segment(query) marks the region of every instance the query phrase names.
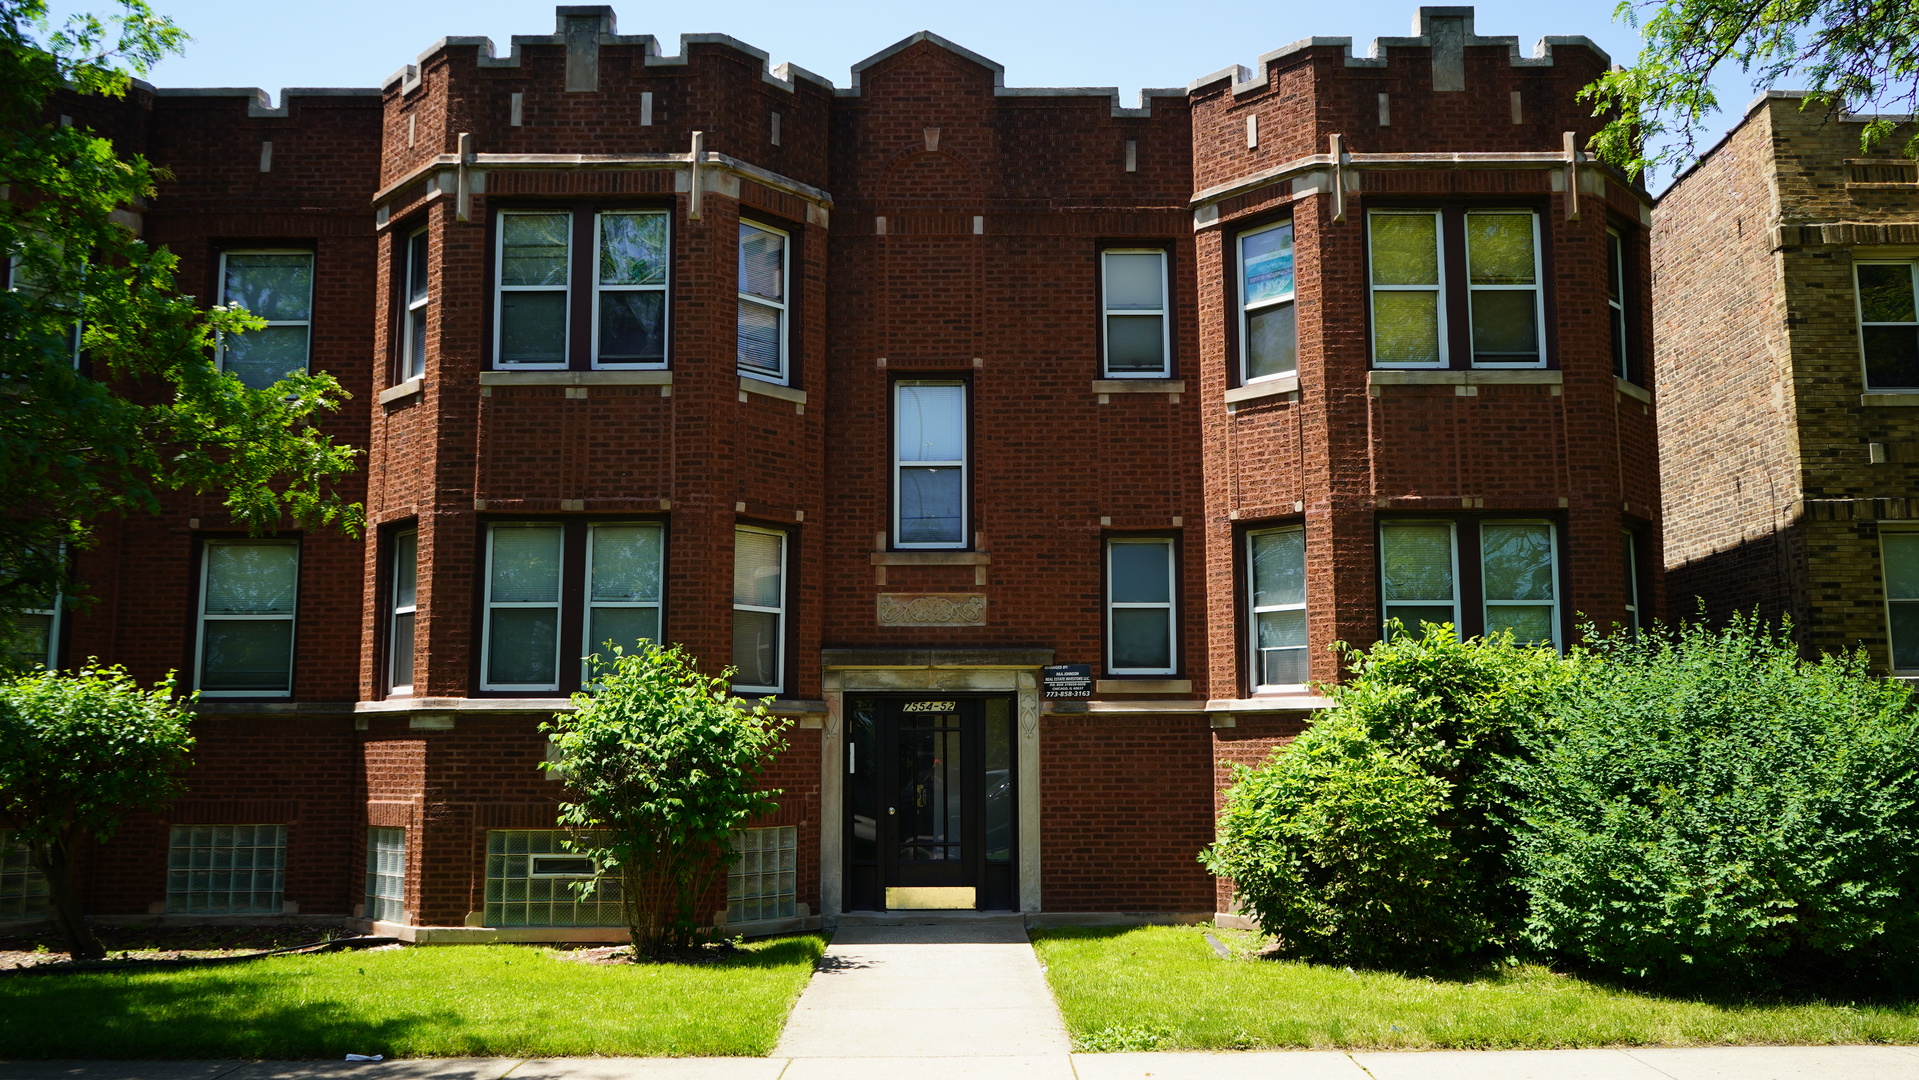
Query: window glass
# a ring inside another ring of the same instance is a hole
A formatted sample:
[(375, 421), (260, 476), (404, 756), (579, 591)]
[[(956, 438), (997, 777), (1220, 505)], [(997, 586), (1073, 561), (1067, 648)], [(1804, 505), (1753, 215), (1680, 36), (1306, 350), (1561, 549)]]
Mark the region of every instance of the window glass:
[(657, 212), (611, 212), (598, 215), (599, 236), (596, 364), (663, 364), (666, 348), (666, 286), (668, 257), (668, 215)]
[(390, 684), (393, 690), (399, 692), (409, 691), (413, 682), (415, 651), (415, 625), (417, 590), (417, 532), (404, 532), (395, 537), (393, 561), (393, 614), (389, 648), (391, 659)]
[(1466, 236), (1474, 363), (1518, 364), (1539, 362), (1542, 356), (1539, 342), (1538, 293), (1534, 216), (1529, 212), (1475, 212), (1466, 214)]
[(776, 532), (742, 527), (735, 532), (734, 611), (732, 663), (736, 670), (735, 687), (773, 690), (780, 687), (780, 665), (783, 649), (784, 565), (784, 537)]
[(1895, 671), (1919, 671), (1919, 533), (1885, 532), (1881, 538), (1884, 575), (1891, 642), (1892, 666)]
[(501, 283), (506, 286), (565, 286), (568, 281), (568, 258), (570, 213), (513, 213), (504, 215), (501, 220), (502, 242)]
[(1368, 215), (1369, 244), (1372, 290), (1374, 362), (1378, 364), (1438, 366), (1446, 362), (1441, 331), (1441, 284), (1439, 254), (1439, 214), (1423, 211), (1414, 213), (1373, 213)]
[(366, 918), (393, 923), (403, 923), (405, 919), (404, 907), (405, 863), (405, 830), (400, 828), (370, 828), (368, 832), (368, 849), (365, 891)]
[(257, 824), (171, 826), (165, 906), (168, 914), (283, 914), (286, 832), (284, 824)]
[(1421, 624), (1457, 623), (1453, 549), (1454, 529), (1450, 522), (1395, 522), (1381, 524), (1382, 589), (1385, 621), (1399, 619), (1407, 631), (1418, 632)]
[(740, 372), (782, 381), (785, 377), (785, 340), (787, 236), (782, 233), (743, 222), (740, 226), (738, 250), (738, 286), (737, 358)]
[(1164, 539), (1116, 540), (1108, 542), (1109, 673), (1172, 673), (1173, 665), (1172, 542)]
[(1624, 264), (1623, 241), (1619, 233), (1609, 230), (1607, 235), (1608, 245), (1608, 275), (1607, 279), (1611, 347), (1615, 376), (1624, 379), (1631, 379), (1625, 312)]
[(298, 547), (290, 542), (210, 542), (204, 547), (199, 689), (210, 694), (258, 694), (283, 695), (290, 691), (294, 616), (297, 588)]
[[(493, 927), (624, 927), (622, 882), (617, 874), (595, 879), (591, 859), (584, 860), (586, 874), (557, 874), (552, 869), (577, 867), (581, 858), (566, 850), (567, 832), (563, 830), (505, 830), (488, 832), (486, 876), (483, 912), (486, 925)], [(596, 880), (595, 888), (583, 897), (575, 887), (576, 882)]]
[(1296, 686), (1307, 681), (1309, 664), (1305, 600), (1305, 552), (1303, 528), (1293, 528), (1250, 533), (1248, 539), (1254, 632), (1253, 648), (1255, 686)]
[(797, 826), (777, 826), (766, 828), (734, 830), (732, 834), (733, 859), (728, 863), (727, 884), (727, 924), (733, 924), (793, 917), (796, 911)]
[(33, 865), (27, 845), (16, 841), (4, 830), (0, 830), (0, 922), (43, 917), (47, 913), (49, 905), (49, 890), (47, 881)]
[(1639, 581), (1636, 536), (1629, 530), (1623, 533), (1623, 541), (1627, 629), (1629, 633), (1636, 635), (1641, 628), (1639, 597)]
[(1294, 228), (1290, 222), (1240, 236), (1242, 304), (1244, 308), (1242, 382), (1293, 374), (1297, 369), (1297, 341), (1294, 304)]
[(1165, 307), (1165, 253), (1157, 251), (1110, 251), (1102, 253), (1102, 280), (1105, 314), (1105, 361), (1107, 373), (1120, 376), (1161, 375), (1168, 374)]
[(427, 320), (428, 288), (428, 235), (424, 230), (413, 235), (408, 242), (407, 275), (407, 300), (404, 378), (416, 378), (424, 376)]
[(1914, 266), (1910, 263), (1861, 263), (1856, 266), (1866, 380), (1868, 388), (1919, 388), (1919, 316), (1915, 316), (1914, 291)]
[(221, 366), (251, 388), (266, 388), (290, 373), (306, 371), (308, 364), (312, 292), (313, 256), (310, 252), (228, 252), (223, 255), (222, 303), (239, 306), (267, 321), (266, 328), (221, 336)]
[(1482, 578), (1486, 604), (1485, 623), (1487, 635), (1511, 631), (1519, 644), (1548, 645), (1555, 644), (1556, 588), (1554, 560), (1554, 528), (1548, 523), (1485, 522), (1481, 524)]
[(897, 542), (904, 546), (965, 547), (966, 388), (958, 383), (903, 383), (896, 384), (896, 458)]
[(504, 365), (566, 366), (567, 298), (570, 213), (518, 213), (500, 215), (499, 362)]
[(495, 526), (489, 530), (490, 543), (485, 684), (493, 689), (551, 689), (556, 687), (562, 528), (555, 526)]

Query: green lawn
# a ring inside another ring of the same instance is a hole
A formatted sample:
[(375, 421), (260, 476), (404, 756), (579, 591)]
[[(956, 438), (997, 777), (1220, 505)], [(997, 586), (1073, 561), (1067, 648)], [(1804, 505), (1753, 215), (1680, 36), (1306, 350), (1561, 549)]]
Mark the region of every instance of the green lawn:
[(274, 958), (231, 966), (158, 972), (0, 977), (0, 1058), (339, 1058), (348, 1052), (394, 1056), (761, 1055), (769, 1053), (825, 945), (821, 937), (800, 936), (749, 944), (744, 955), (705, 965), (593, 965), (559, 959), (552, 950), (522, 946), (455, 946)]
[(1124, 929), (1033, 930), (1034, 941), (1077, 1048), (1090, 1051), (1257, 1048), (1540, 1048), (1636, 1045), (1919, 1043), (1919, 1002), (1879, 1005), (1808, 1003), (1718, 1004), (1622, 991), (1529, 965), (1471, 980), (1440, 980), (1291, 962), (1247, 959), (1252, 935), (1212, 931), (1234, 954), (1221, 960), (1196, 926)]

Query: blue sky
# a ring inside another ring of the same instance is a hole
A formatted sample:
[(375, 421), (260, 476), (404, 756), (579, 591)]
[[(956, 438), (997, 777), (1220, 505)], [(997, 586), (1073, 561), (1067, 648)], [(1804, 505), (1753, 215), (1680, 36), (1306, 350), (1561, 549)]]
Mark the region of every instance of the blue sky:
[[(737, 0), (724, 5), (615, 3), (620, 32), (655, 34), (665, 52), (676, 52), (680, 33), (722, 32), (846, 86), (850, 65), (914, 32), (928, 29), (1003, 64), (1009, 86), (1118, 86), (1127, 105), (1140, 87), (1183, 87), (1195, 78), (1233, 64), (1249, 65), (1263, 52), (1307, 36), (1349, 36), (1363, 54), (1374, 37), (1407, 34), (1417, 5), (1409, 0), (1348, 0), (1330, 7), (1198, 0), (1058, 3), (1045, 0), (832, 2), (826, 5)], [(162, 86), (261, 86), (277, 97), (285, 86), (374, 86), (443, 35), (490, 36), (504, 55), (513, 34), (549, 34), (554, 28), (553, 4), (475, 0), (457, 5), (336, 0), (314, 3), (234, 3), (229, 0), (150, 0), (194, 36), (184, 56), (169, 59), (148, 78)], [(1616, 63), (1630, 63), (1640, 47), (1636, 29), (1612, 20), (1612, 0), (1581, 0), (1552, 4), (1500, 1), (1475, 5), (1478, 33), (1518, 36), (1524, 53), (1543, 35), (1586, 35), (1610, 53)], [(1721, 81), (1721, 99), (1735, 111), (1751, 96), (1747, 81), (1735, 71)], [(1711, 120), (1702, 147), (1732, 122), (1724, 113)]]

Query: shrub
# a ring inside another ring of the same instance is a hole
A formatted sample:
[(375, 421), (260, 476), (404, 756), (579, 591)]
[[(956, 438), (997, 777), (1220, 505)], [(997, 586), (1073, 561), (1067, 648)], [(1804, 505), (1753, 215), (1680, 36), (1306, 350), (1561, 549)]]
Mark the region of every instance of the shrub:
[(1368, 650), (1350, 652), (1354, 676), (1332, 692), (1338, 704), (1259, 768), (1236, 767), (1214, 844), (1200, 855), (1211, 872), (1231, 878), (1242, 906), (1293, 955), (1311, 959), (1395, 966), (1445, 964), (1514, 940), (1521, 914), (1509, 871), (1510, 837), (1500, 817), (1499, 758), (1517, 748), (1516, 734), (1568, 678), (1573, 665), (1547, 650), (1515, 646), (1509, 636), (1459, 641), (1449, 626), (1418, 637), (1399, 632)]
[(1886, 974), (1889, 959), (1912, 956), (1919, 943), (1919, 749), (1911, 697), (1903, 687), (1869, 676), (1863, 653), (1802, 661), (1785, 631), (1771, 631), (1754, 619), (1740, 618), (1720, 631), (1692, 625), (1674, 632), (1598, 641), (1576, 684), (1554, 704), (1551, 722), (1524, 733), (1531, 762), (1517, 762), (1508, 774), (1517, 791), (1516, 882), (1530, 901), (1529, 938), (1567, 959), (1619, 976), (1753, 989), (1815, 976)]

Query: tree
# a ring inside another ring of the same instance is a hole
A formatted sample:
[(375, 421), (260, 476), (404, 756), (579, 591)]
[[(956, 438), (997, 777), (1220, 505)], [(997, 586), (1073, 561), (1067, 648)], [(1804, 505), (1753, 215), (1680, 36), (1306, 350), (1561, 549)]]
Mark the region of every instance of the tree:
[[(205, 309), (175, 288), (176, 256), (145, 244), (122, 224), (123, 211), (153, 196), (164, 171), (89, 131), (52, 122), (47, 105), (64, 86), (84, 95), (123, 97), (131, 78), (181, 46), (185, 34), (138, 0), (122, 0), (114, 17), (74, 16), (59, 31), (49, 29), (44, 0), (0, 0), (0, 257), (13, 259), (12, 289), (0, 293), (0, 608), (0, 630), (22, 609), (49, 607), (61, 592), (66, 550), (88, 545), (97, 520), (109, 514), (158, 511), (158, 493), (178, 490), (221, 495), (233, 520), (259, 534), (292, 522), (308, 528), (331, 524), (357, 532), (362, 509), (341, 499), (333, 486), (353, 469), (356, 452), (332, 441), (311, 422), (339, 406), (346, 393), (328, 373), (296, 373), (265, 389), (250, 389), (211, 360), (215, 336), (257, 330), (266, 324), (237, 307)], [(83, 362), (76, 362), (76, 321)]]
[(188, 729), (191, 699), (176, 701), (171, 675), (146, 693), (122, 668), (90, 664), (77, 672), (37, 672), (0, 680), (0, 822), (12, 842), (25, 842), (34, 866), (47, 880), (51, 915), (74, 960), (99, 959), (105, 952), (85, 919), (73, 878), (73, 859), (80, 843), (89, 834), (102, 843), (111, 837), (126, 814), (156, 807), (179, 792), (178, 774), (194, 744)]
[[(1806, 91), (1805, 107), (1880, 113), (1919, 113), (1919, 5), (1897, 0), (1621, 0), (1614, 16), (1643, 27), (1644, 44), (1635, 64), (1605, 74), (1583, 91), (1599, 112), (1613, 115), (1591, 143), (1598, 156), (1634, 174), (1663, 165), (1681, 166), (1696, 156), (1696, 137), (1708, 115), (1720, 106), (1710, 80), (1728, 62), (1750, 75), (1756, 89), (1791, 79)], [(1866, 153), (1894, 131), (1893, 120), (1877, 119), (1865, 124), (1861, 150)], [(1919, 131), (1901, 149), (1909, 156), (1919, 155)], [(1674, 139), (1648, 156), (1647, 149), (1669, 134)]]
[(572, 849), (596, 858), (602, 873), (617, 880), (636, 956), (664, 956), (696, 945), (704, 922), (698, 907), (723, 872), (730, 854), (730, 835), (752, 818), (774, 811), (779, 790), (759, 790), (758, 779), (773, 755), (784, 748), (782, 721), (768, 715), (763, 704), (749, 709), (729, 692), (732, 668), (713, 679), (699, 673), (681, 648), (648, 644), (632, 654), (614, 646), (610, 663), (590, 657), (592, 691), (574, 694), (575, 712), (541, 725), (557, 748), (559, 759), (542, 765), (565, 776), (571, 800), (560, 805), (559, 823), (573, 830)]

